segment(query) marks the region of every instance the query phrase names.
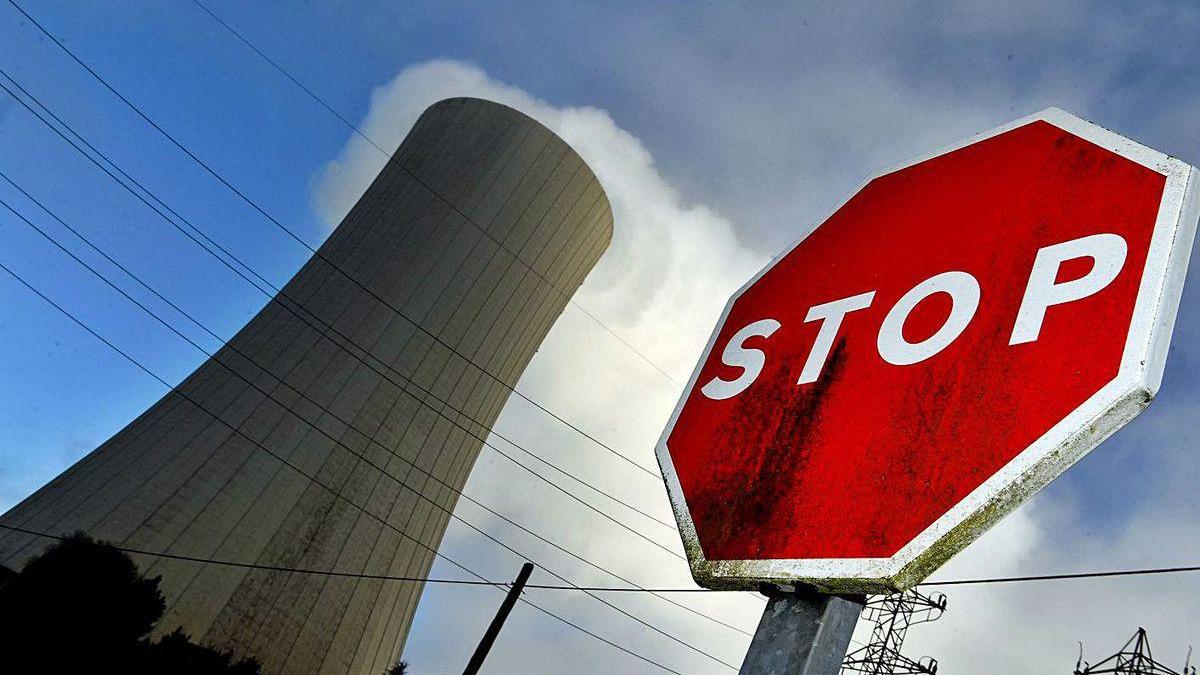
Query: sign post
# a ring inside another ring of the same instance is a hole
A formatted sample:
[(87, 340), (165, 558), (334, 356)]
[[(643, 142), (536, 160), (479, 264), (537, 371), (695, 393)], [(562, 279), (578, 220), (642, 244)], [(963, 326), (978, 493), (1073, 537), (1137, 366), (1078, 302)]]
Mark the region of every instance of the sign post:
[(740, 670), (740, 675), (825, 675), (838, 673), (848, 647), (852, 634), (865, 602), (865, 597), (829, 595), (803, 588), (791, 589), (765, 584), (761, 591), (768, 597), (768, 603)]
[[(1057, 109), (1048, 109), (875, 176), (799, 242), (768, 265), (731, 298), (658, 444), (657, 453), (694, 577), (703, 587), (753, 590), (763, 582), (803, 587), (830, 594), (892, 593), (912, 587), (1143, 410), (1157, 393), (1200, 210), (1194, 168)], [(836, 672), (814, 661), (852, 609), (825, 596), (773, 597), (742, 672)], [(774, 654), (808, 654), (801, 670), (769, 670)], [(801, 625), (833, 611), (814, 631)], [(812, 645), (778, 645), (779, 636)]]

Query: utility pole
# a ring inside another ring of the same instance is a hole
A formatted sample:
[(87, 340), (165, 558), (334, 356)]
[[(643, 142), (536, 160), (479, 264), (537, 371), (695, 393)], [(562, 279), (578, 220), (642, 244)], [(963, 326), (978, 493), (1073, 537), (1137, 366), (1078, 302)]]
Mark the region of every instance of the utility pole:
[(739, 673), (743, 675), (833, 675), (837, 674), (859, 616), (865, 603), (864, 596), (827, 595), (801, 586), (794, 589), (764, 583), (759, 590), (768, 597), (768, 602)]
[(867, 675), (934, 675), (938, 668), (937, 661), (931, 657), (923, 657), (915, 661), (900, 652), (908, 630), (911, 626), (936, 620), (944, 613), (947, 602), (944, 594), (938, 593), (925, 595), (914, 588), (904, 592), (874, 598), (867, 603), (864, 617), (874, 623), (870, 643), (847, 655), (841, 673), (863, 673)]
[(1182, 671), (1176, 671), (1153, 659), (1147, 633), (1144, 628), (1139, 627), (1136, 632), (1117, 653), (1093, 665), (1082, 660), (1082, 642), (1080, 646), (1080, 654), (1073, 675), (1099, 675), (1103, 674), (1122, 675), (1197, 675), (1196, 667), (1190, 664), (1190, 649)]
[(483, 663), (498, 635), (506, 619), (520, 595), (534, 568), (533, 563), (525, 562), (493, 619), (463, 672), (467, 675), (477, 675)]

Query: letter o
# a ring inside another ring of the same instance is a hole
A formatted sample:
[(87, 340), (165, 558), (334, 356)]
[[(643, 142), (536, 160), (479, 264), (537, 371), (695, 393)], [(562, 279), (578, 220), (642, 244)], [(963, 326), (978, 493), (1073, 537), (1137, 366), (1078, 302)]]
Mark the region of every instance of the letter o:
[[(980, 288), (976, 279), (968, 273), (959, 271), (950, 271), (929, 278), (908, 291), (889, 311), (881, 325), (877, 342), (879, 354), (885, 361), (894, 365), (911, 365), (927, 359), (943, 350), (963, 332), (972, 319), (978, 307), (980, 298)], [(952, 300), (952, 309), (944, 324), (929, 338), (918, 343), (910, 343), (903, 336), (902, 329), (907, 318), (916, 305), (929, 296), (938, 292), (948, 293)]]

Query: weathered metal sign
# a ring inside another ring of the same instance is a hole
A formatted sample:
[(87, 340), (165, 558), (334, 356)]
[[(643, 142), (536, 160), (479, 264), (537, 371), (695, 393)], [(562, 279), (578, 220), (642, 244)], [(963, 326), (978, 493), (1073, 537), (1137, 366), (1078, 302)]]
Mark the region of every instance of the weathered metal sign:
[(872, 178), (806, 237), (766, 267), (732, 297), (656, 450), (697, 582), (710, 587), (751, 587), (759, 581), (802, 581), (827, 591), (889, 592), (914, 585), (1146, 407), (1158, 389), (1199, 212), (1193, 167), (1059, 110), (1051, 108)]

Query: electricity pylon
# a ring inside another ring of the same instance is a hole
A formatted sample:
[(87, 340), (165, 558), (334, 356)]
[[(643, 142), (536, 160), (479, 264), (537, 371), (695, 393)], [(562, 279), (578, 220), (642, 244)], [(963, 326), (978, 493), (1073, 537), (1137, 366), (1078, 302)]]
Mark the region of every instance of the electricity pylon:
[(940, 593), (927, 595), (913, 589), (901, 593), (876, 597), (867, 603), (862, 617), (874, 623), (870, 643), (849, 653), (843, 663), (841, 673), (863, 673), (869, 675), (898, 675), (902, 674), (931, 675), (937, 673), (937, 661), (929, 656), (914, 660), (902, 654), (901, 650), (907, 631), (911, 626), (936, 620), (942, 615), (946, 607), (946, 596)]
[(1126, 675), (1197, 675), (1196, 667), (1190, 664), (1190, 649), (1182, 671), (1176, 671), (1153, 659), (1147, 633), (1144, 628), (1139, 627), (1136, 632), (1117, 653), (1093, 665), (1082, 660), (1082, 643), (1079, 657), (1073, 675), (1099, 675), (1103, 674)]

